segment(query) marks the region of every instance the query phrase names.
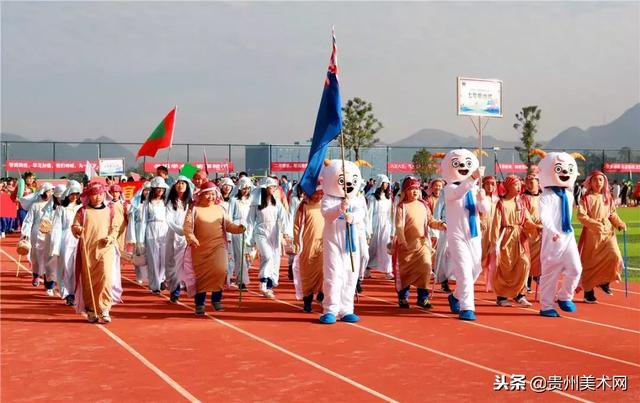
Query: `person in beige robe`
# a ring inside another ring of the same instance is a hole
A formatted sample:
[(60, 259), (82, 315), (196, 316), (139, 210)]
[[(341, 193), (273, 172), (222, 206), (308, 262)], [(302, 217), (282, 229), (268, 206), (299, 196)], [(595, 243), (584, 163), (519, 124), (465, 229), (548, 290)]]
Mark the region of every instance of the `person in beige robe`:
[(490, 207), (488, 211), (480, 214), (480, 226), (482, 237), (481, 239), (482, 249), (481, 265), (485, 276), (485, 291), (491, 291), (491, 278), (490, 267), (491, 263), (490, 259), (491, 253), (490, 245), (492, 240), (490, 238), (490, 228), (493, 221), (497, 203), (499, 199), (497, 189), (497, 183), (495, 177), (491, 176), (486, 176), (482, 178), (482, 188), (485, 190), (486, 198), (489, 201)]
[(409, 177), (404, 180), (402, 188), (402, 194), (396, 210), (395, 221), (395, 249), (397, 266), (395, 276), (400, 308), (409, 308), (408, 302), (410, 286), (417, 287), (417, 305), (425, 309), (429, 309), (433, 306), (429, 300), (428, 282), (431, 276), (432, 266), (432, 250), (428, 232), (429, 227), (440, 230), (446, 230), (446, 225), (442, 222), (433, 220), (431, 213), (421, 196), (419, 180)]
[(234, 224), (226, 214), (224, 208), (215, 202), (220, 196), (219, 188), (212, 182), (206, 182), (198, 192), (196, 204), (191, 206), (187, 212), (183, 227), (183, 231), (190, 249), (192, 269), (195, 275), (195, 281), (196, 293), (194, 298), (195, 302), (195, 313), (202, 316), (205, 312), (206, 293), (211, 291), (211, 302), (216, 311), (224, 310), (221, 302), (223, 289), (225, 285), (227, 272), (227, 240), (226, 233), (239, 234), (245, 232), (245, 226)]
[(608, 283), (619, 279), (619, 271), (623, 263), (614, 230), (626, 230), (626, 224), (617, 216), (615, 204), (609, 190), (608, 181), (605, 175), (599, 171), (593, 171), (585, 181), (584, 185), (588, 192), (579, 200), (577, 218), (584, 225), (578, 244), (578, 248), (583, 268), (581, 279), (581, 283), (584, 290), (584, 301), (588, 303), (597, 303), (594, 288), (598, 285), (606, 294), (613, 295)]
[(122, 211), (104, 203), (106, 189), (99, 183), (89, 184), (84, 196), (87, 202), (76, 214), (71, 229), (73, 235), (79, 240), (76, 258), (76, 312), (86, 311), (88, 322), (95, 323), (99, 321), (98, 312), (105, 323), (111, 322), (110, 309), (114, 302), (119, 300), (121, 291), (120, 283), (119, 272), (119, 264), (116, 264), (117, 255), (117, 240), (122, 221)]
[(498, 201), (490, 231), (490, 248), (496, 255), (496, 267), (492, 274), (492, 285), (497, 297), (497, 305), (502, 306), (511, 306), (508, 298), (513, 298), (519, 305), (527, 307), (532, 305), (525, 297), (527, 280), (530, 267), (527, 234), (541, 231), (543, 226), (534, 224), (530, 217), (528, 210), (524, 207), (520, 199), (521, 184), (520, 179), (514, 175), (509, 175), (504, 182), (506, 193), (504, 198)]
[[(524, 206), (528, 211), (532, 221), (536, 224), (541, 224), (539, 209), (539, 199), (541, 191), (537, 174), (534, 172), (527, 175), (525, 183), (525, 191), (522, 200)], [(527, 291), (531, 292), (531, 283), (533, 279), (538, 283), (541, 273), (541, 264), (540, 260), (541, 244), (541, 234), (537, 232), (528, 235), (528, 241), (530, 261), (530, 270), (527, 282)]]
[(323, 279), (323, 242), (322, 238), (324, 226), (324, 218), (321, 212), (321, 200), (324, 192), (319, 187), (309, 199), (303, 201), (298, 208), (294, 219), (293, 232), (294, 251), (297, 255), (293, 262), (296, 267), (294, 275), (298, 274), (303, 298), (303, 311), (312, 313), (312, 304), (315, 293), (318, 302), (322, 302), (324, 295), (322, 291)]

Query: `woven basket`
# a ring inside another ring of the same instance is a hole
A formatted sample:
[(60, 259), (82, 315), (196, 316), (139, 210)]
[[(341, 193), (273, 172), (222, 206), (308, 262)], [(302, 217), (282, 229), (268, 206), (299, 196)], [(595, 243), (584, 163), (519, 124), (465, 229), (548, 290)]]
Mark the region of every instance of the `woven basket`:
[(51, 232), (52, 228), (52, 222), (48, 219), (42, 219), (40, 222), (39, 228), (39, 232), (43, 234), (48, 234)]
[(31, 245), (29, 241), (25, 239), (18, 241), (17, 248), (17, 253), (22, 256), (26, 256), (30, 253)]

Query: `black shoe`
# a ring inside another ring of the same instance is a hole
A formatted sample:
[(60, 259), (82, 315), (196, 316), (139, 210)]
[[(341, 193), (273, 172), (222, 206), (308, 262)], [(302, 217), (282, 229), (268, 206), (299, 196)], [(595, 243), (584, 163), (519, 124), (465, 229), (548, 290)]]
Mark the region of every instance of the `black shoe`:
[(432, 309), (433, 307), (428, 298), (425, 299), (417, 301), (417, 306), (418, 306), (424, 309)]
[(410, 306), (408, 300), (405, 298), (399, 298), (399, 302), (398, 300), (399, 306), (400, 308), (404, 308), (406, 309), (410, 308)]
[(316, 297), (316, 301), (320, 303), (322, 303), (324, 299), (324, 294), (323, 292), (319, 292)]
[(452, 292), (452, 290), (450, 288), (447, 280), (446, 280), (441, 283), (441, 289), (444, 293), (451, 294)]
[(156, 295), (158, 295), (162, 292), (159, 290), (152, 290), (152, 293)]
[(248, 289), (244, 283), (242, 283), (239, 288), (240, 290), (244, 291), (248, 291)]
[(309, 313), (313, 312), (312, 311), (313, 294), (312, 296), (312, 294), (304, 297), (303, 298), (303, 311)]
[(293, 280), (293, 274), (292, 265), (288, 265), (288, 278), (289, 280)]
[(165, 282), (162, 282), (160, 285), (160, 290), (163, 291), (167, 289)]
[(595, 294), (593, 290), (589, 291), (585, 291), (584, 294), (584, 299), (583, 299), (585, 303), (594, 304), (598, 303), (597, 302), (597, 298), (596, 300)]
[(75, 299), (73, 295), (68, 295), (65, 299), (65, 304), (68, 306), (73, 306), (74, 304)]
[(213, 302), (213, 306), (216, 312), (217, 311), (223, 311), (224, 309), (224, 308), (221, 302)]
[(610, 283), (606, 283), (599, 286), (602, 290), (604, 292), (609, 295), (613, 295), (613, 291), (610, 289), (609, 284)]
[(179, 296), (173, 295), (170, 298), (170, 302), (173, 303), (177, 303), (179, 300)]
[(363, 292), (363, 290), (360, 279), (359, 281), (358, 279), (356, 286), (356, 293), (358, 294), (362, 294)]
[(196, 306), (195, 310), (195, 314), (198, 315), (204, 315), (205, 313), (205, 306), (203, 305), (198, 305), (200, 306)]

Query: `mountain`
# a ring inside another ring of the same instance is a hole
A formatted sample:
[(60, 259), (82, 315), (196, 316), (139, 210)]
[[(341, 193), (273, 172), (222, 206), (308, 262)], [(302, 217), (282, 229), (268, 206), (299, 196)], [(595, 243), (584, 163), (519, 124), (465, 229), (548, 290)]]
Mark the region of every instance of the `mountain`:
[[(436, 129), (423, 129), (399, 141), (389, 144), (392, 146), (424, 146), (432, 148), (445, 147), (460, 147), (473, 148), (477, 147), (477, 139), (471, 136), (465, 137), (447, 131)], [(497, 146), (502, 147), (513, 147), (519, 144), (518, 142), (513, 142), (501, 140), (489, 135), (483, 135), (483, 145), (489, 147)]]
[(586, 131), (576, 127), (571, 127), (563, 131), (546, 143), (544, 148), (553, 149), (579, 149), (586, 146), (590, 148), (615, 149), (619, 149), (623, 147), (628, 147), (632, 149), (640, 149), (640, 102), (626, 111), (619, 117), (613, 121), (605, 125), (589, 127)]

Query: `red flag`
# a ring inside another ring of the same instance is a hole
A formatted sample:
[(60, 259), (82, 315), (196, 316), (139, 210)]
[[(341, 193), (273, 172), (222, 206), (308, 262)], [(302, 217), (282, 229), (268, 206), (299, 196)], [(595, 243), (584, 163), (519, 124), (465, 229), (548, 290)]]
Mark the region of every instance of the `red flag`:
[(136, 160), (143, 156), (155, 157), (159, 149), (171, 147), (173, 136), (176, 111), (177, 107), (174, 107), (165, 117), (160, 123), (141, 147), (136, 156)]

